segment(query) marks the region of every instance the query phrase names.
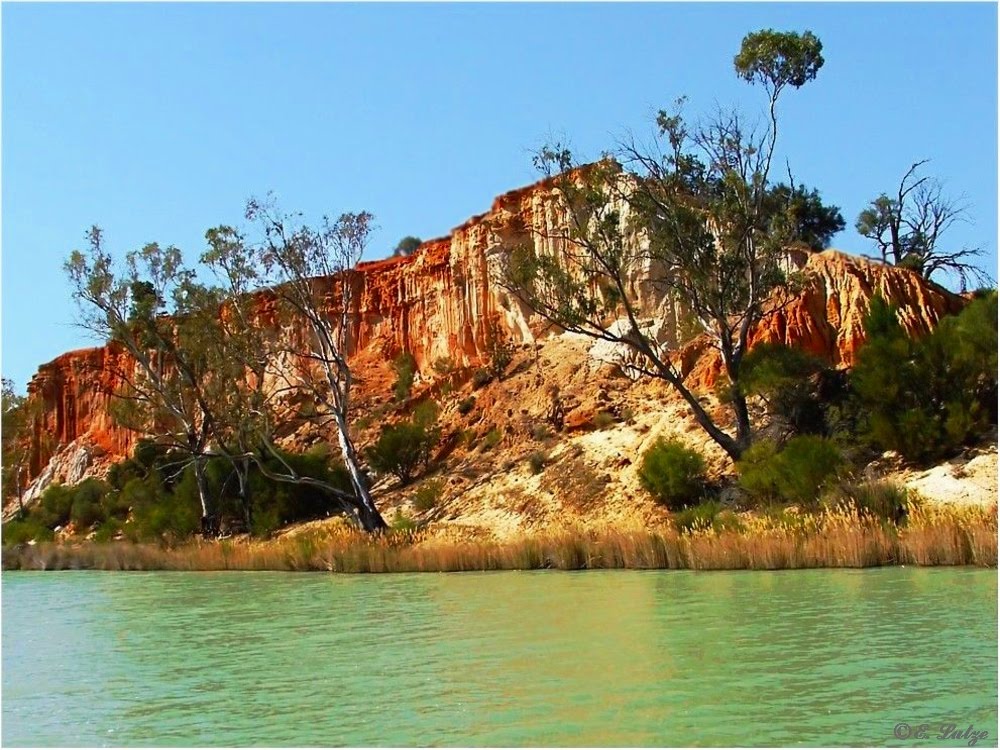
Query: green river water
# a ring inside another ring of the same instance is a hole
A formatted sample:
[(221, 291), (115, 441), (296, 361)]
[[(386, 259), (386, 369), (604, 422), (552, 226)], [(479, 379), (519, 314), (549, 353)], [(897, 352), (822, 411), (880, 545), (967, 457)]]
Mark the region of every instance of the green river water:
[[(997, 746), (997, 573), (994, 569), (899, 569), (713, 573), (613, 571), (355, 576), (275, 573), (195, 573), (5, 572), (2, 576), (2, 745), (507, 745), (823, 745), (968, 746), (969, 739), (939, 739), (942, 723), (989, 733), (976, 746)], [(928, 739), (894, 739), (894, 727), (904, 722), (915, 729), (928, 723)]]

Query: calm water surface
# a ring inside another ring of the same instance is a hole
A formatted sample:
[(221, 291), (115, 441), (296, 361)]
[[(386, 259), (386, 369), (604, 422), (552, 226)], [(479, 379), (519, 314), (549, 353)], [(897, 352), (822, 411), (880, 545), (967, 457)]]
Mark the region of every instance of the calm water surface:
[(967, 741), (895, 741), (892, 732), (897, 723), (954, 723), (990, 733), (979, 745), (997, 745), (997, 572), (983, 569), (904, 569), (857, 571), (798, 571), (759, 573), (609, 572), (351, 576), (274, 573), (2, 573), (2, 743), (6, 745), (836, 745), (965, 746)]

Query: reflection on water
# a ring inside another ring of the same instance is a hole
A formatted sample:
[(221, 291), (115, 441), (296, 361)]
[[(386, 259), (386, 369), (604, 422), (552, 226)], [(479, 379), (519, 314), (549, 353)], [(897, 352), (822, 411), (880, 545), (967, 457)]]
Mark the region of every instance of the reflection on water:
[(884, 569), (871, 571), (491, 573), (487, 574), (350, 576), (272, 573), (3, 573), (2, 738), (4, 745), (848, 745), (914, 745), (892, 739), (894, 725), (951, 722), (990, 732), (981, 745), (997, 745), (997, 571), (962, 569)]

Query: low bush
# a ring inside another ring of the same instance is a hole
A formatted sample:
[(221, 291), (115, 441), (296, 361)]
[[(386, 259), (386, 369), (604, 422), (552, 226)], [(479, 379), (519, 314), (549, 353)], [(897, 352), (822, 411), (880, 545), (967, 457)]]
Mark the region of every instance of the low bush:
[(457, 409), (459, 413), (464, 416), (470, 413), (474, 409), (476, 402), (475, 396), (470, 396), (461, 400), (458, 404)]
[(395, 514), (390, 524), (390, 528), (394, 531), (412, 531), (416, 529), (418, 525), (413, 519), (404, 513), (401, 509), (397, 509)]
[(848, 481), (841, 483), (832, 489), (825, 499), (827, 504), (831, 506), (848, 504), (852, 506), (860, 513), (867, 513), (883, 520), (899, 525), (904, 523), (909, 510), (914, 501), (906, 487), (887, 480), (875, 480), (857, 483)]
[(501, 442), (502, 436), (499, 430), (495, 428), (493, 428), (484, 436), (480, 447), (481, 452), (486, 452), (492, 449)]
[(731, 511), (724, 509), (717, 501), (708, 500), (676, 512), (673, 516), (673, 522), (676, 529), (680, 532), (688, 532), (711, 529), (717, 532), (742, 530), (742, 526), (737, 515)]
[(413, 499), (413, 506), (416, 511), (421, 512), (425, 512), (430, 510), (437, 506), (443, 492), (444, 486), (443, 482), (437, 480), (425, 482), (416, 492)]
[(55, 484), (46, 489), (39, 500), (38, 507), (32, 512), (41, 524), (51, 529), (64, 526), (69, 522), (74, 496), (73, 488)]
[(439, 435), (438, 431), (416, 422), (404, 422), (384, 428), (376, 443), (367, 450), (368, 461), (376, 471), (391, 474), (397, 477), (403, 486), (409, 484), (429, 462), (431, 450), (437, 442)]
[(413, 385), (417, 368), (417, 364), (413, 355), (409, 352), (405, 352), (393, 361), (393, 367), (396, 373), (397, 378), (393, 385), (393, 390), (394, 396), (397, 401), (404, 401), (409, 395)]
[(791, 439), (780, 451), (772, 441), (761, 441), (751, 446), (736, 465), (740, 476), (740, 484), (757, 501), (775, 500), (812, 506), (818, 501), (821, 488), (834, 476), (843, 464), (841, 453), (831, 440), (813, 435), (802, 435)]
[(110, 489), (106, 482), (93, 478), (89, 478), (72, 488), (73, 492), (73, 499), (70, 512), (70, 519), (78, 531), (83, 531), (104, 520), (106, 514), (102, 502), (103, 498), (107, 495)]
[(10, 521), (2, 526), (2, 541), (4, 545), (22, 544), (31, 541), (51, 541), (54, 537), (54, 532), (35, 518), (29, 516), (28, 518)]
[(485, 386), (492, 380), (492, 376), (490, 372), (483, 368), (475, 370), (472, 376), (472, 384), (475, 389), (479, 389)]
[(611, 414), (605, 411), (600, 411), (593, 417), (593, 423), (598, 430), (606, 429), (616, 422), (615, 417)]
[(659, 438), (643, 455), (639, 471), (640, 482), (662, 503), (672, 509), (678, 509), (695, 502), (703, 495), (705, 483), (705, 462), (701, 455), (680, 442)]
[(455, 365), (452, 359), (448, 357), (440, 357), (434, 361), (432, 366), (436, 373), (442, 376), (448, 375), (454, 371)]
[(532, 473), (537, 475), (543, 471), (546, 465), (548, 458), (544, 452), (540, 451), (534, 451), (528, 455), (527, 460), (532, 471)]

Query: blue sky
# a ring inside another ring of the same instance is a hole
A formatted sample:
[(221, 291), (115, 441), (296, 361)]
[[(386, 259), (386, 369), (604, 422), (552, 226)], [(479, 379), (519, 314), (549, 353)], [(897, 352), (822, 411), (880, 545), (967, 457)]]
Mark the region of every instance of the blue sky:
[(151, 241), (180, 246), (192, 260), (203, 250), (205, 228), (239, 221), (246, 197), (274, 189), (283, 206), (311, 217), (363, 209), (375, 212), (379, 226), (369, 258), (384, 257), (405, 234), (433, 238), (488, 208), (494, 195), (535, 180), (529, 153), (550, 135), (567, 136), (577, 152), (594, 157), (627, 129), (645, 132), (655, 111), (686, 93), (691, 115), (720, 103), (758, 110), (763, 93), (735, 79), (731, 61), (745, 33), (764, 27), (815, 32), (824, 44), (825, 65), (815, 82), (783, 98), (780, 147), (796, 176), (841, 208), (849, 227), (832, 244), (850, 252), (869, 249), (853, 229), (854, 218), (870, 198), (894, 187), (911, 162), (930, 157), (927, 171), (943, 179), (950, 194), (967, 196), (976, 223), (953, 230), (953, 241), (985, 246), (983, 264), (995, 278), (997, 225), (997, 6), (993, 4), (670, 4), (612, 5), (28, 4), (2, 5), (2, 371), (22, 389), (38, 365), (67, 350), (95, 344), (73, 325), (76, 311), (60, 266), (93, 222), (104, 227), (110, 247), (123, 252)]

